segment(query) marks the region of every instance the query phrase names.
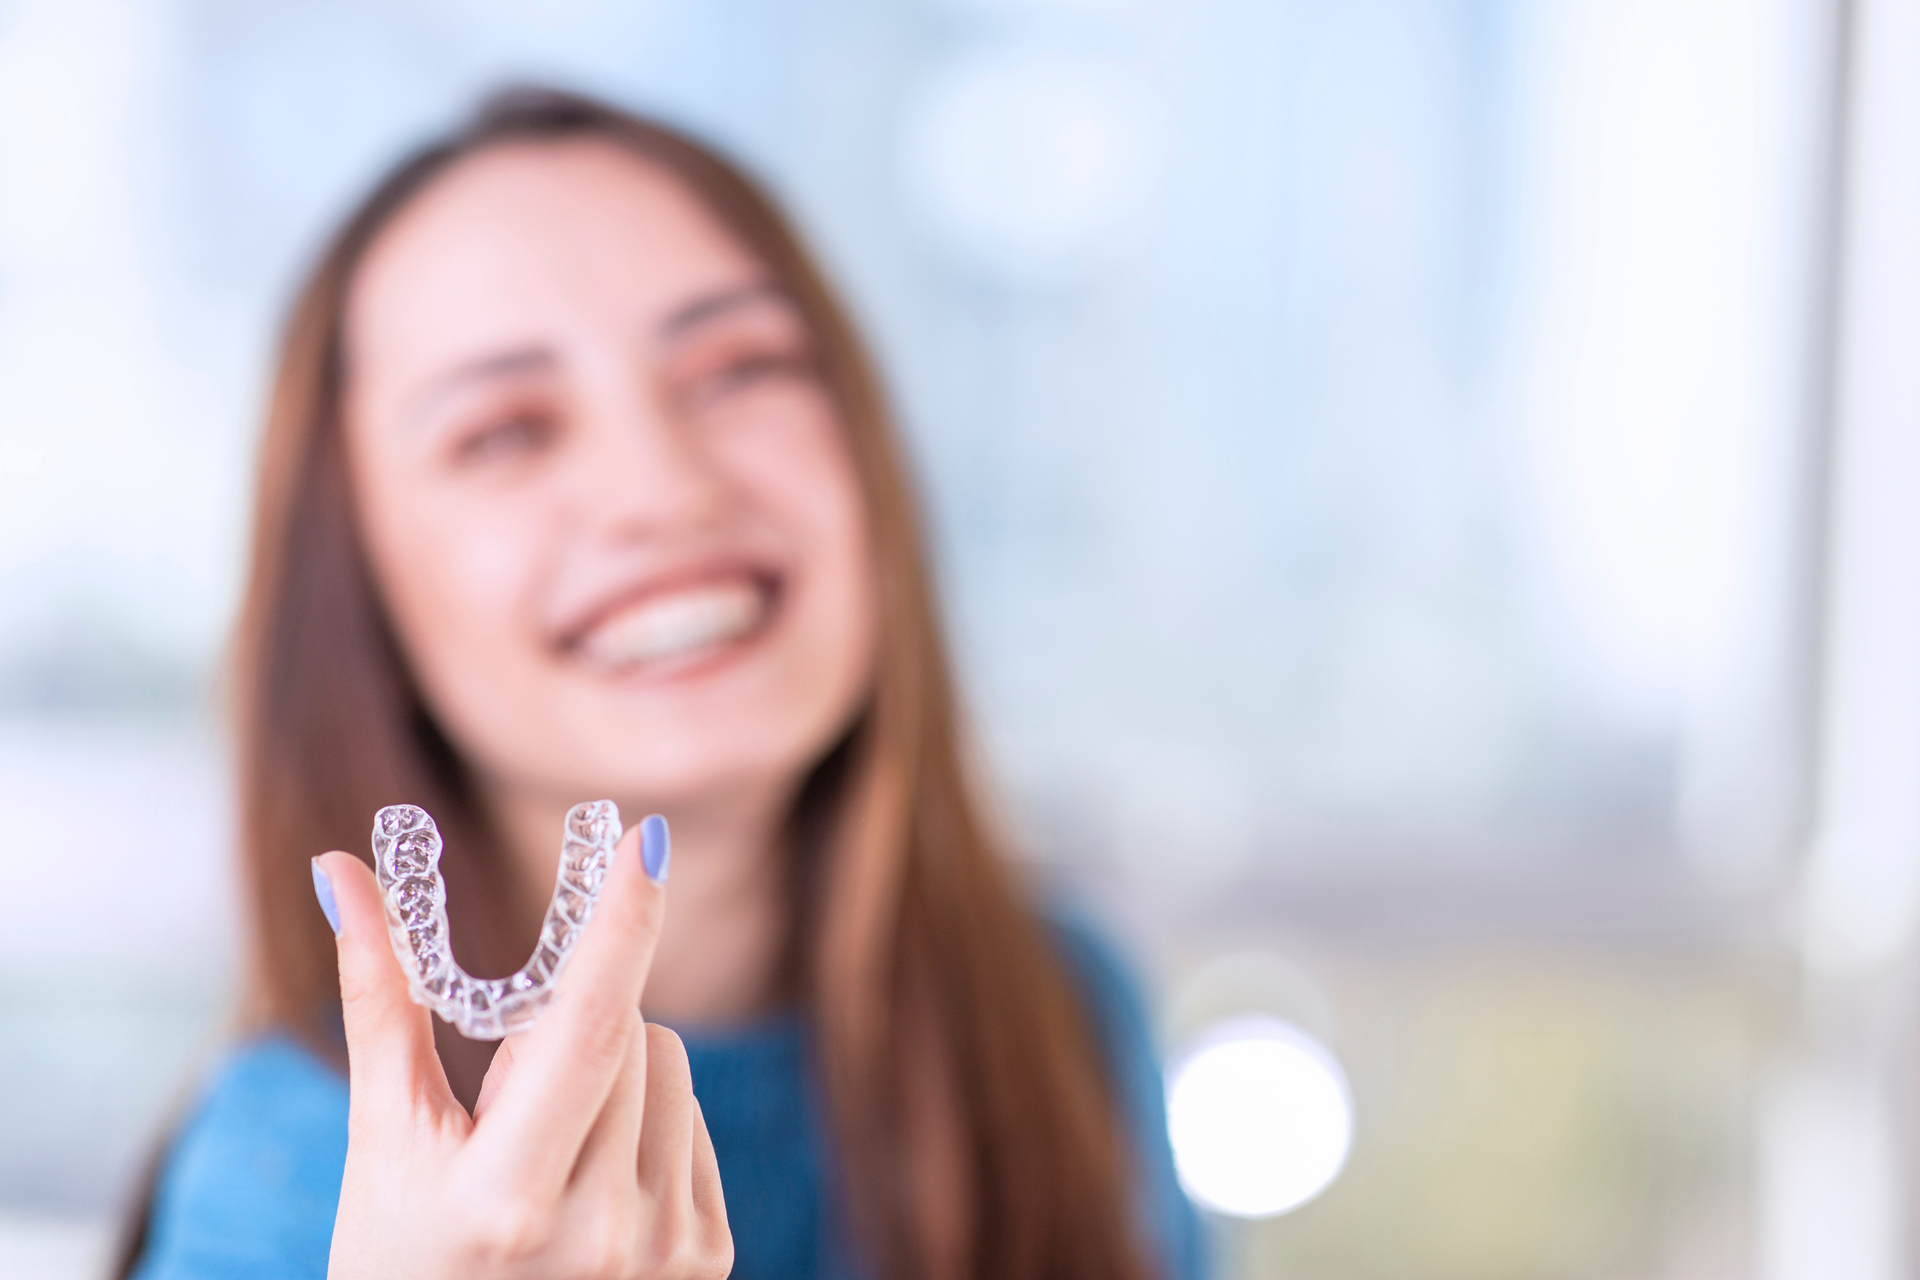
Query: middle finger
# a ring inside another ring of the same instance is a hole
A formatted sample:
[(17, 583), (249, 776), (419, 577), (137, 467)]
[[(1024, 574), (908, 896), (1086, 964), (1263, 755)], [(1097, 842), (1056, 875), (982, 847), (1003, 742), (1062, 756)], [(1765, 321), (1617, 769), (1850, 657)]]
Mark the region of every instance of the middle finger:
[(633, 1186), (645, 1111), (649, 1068), (645, 1028), (637, 1011), (631, 1014), (627, 1053), (609, 1096), (586, 1139), (573, 1175), (574, 1187), (601, 1179), (608, 1179)]

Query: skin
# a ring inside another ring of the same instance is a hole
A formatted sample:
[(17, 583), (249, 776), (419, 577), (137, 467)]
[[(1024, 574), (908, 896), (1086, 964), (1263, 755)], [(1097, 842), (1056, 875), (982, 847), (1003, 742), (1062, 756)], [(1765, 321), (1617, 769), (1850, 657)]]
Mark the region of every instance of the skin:
[[(657, 810), (672, 823), (674, 912), (638, 866), (631, 837), (552, 1013), (500, 1053), (472, 1119), (446, 1094), (424, 1011), (410, 1004), (385, 944), (370, 872), (342, 854), (321, 860), (342, 905), (341, 955), (354, 1115), (333, 1274), (723, 1275), (724, 1206), (677, 1039), (638, 1014), (686, 1025), (749, 1017), (772, 1000), (787, 911), (777, 831), (799, 783), (855, 715), (872, 677), (875, 593), (861, 494), (838, 417), (812, 372), (808, 334), (759, 266), (672, 176), (602, 142), (503, 145), (462, 161), (406, 207), (373, 245), (354, 280), (347, 311), (347, 442), (363, 538), (394, 627), (432, 711), (472, 771), (512, 854), (530, 917), (552, 891), (563, 814), (581, 799), (614, 798), (628, 823)], [(633, 639), (676, 602), (730, 600), (734, 619), (697, 643), (635, 651)], [(553, 1251), (576, 1237), (599, 1243), (582, 1257)], [(600, 1023), (561, 1010), (608, 1011)]]

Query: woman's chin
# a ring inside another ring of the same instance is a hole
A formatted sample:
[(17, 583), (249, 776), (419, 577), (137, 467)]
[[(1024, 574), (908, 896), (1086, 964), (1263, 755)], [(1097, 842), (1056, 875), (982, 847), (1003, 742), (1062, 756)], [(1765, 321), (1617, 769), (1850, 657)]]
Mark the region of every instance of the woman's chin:
[(579, 791), (582, 799), (602, 797), (668, 809), (684, 804), (709, 803), (736, 794), (743, 800), (768, 789), (789, 791), (796, 775), (805, 773), (829, 746), (834, 726), (819, 723), (820, 717), (797, 708), (748, 708), (719, 699), (675, 706), (656, 706), (658, 714), (594, 717), (574, 729), (546, 760), (527, 763), (547, 775), (577, 779), (567, 792)]

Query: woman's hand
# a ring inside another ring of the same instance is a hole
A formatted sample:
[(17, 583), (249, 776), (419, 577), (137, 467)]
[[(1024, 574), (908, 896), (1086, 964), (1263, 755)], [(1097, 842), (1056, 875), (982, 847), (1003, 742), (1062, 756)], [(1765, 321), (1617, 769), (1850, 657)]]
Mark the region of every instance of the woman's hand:
[(350, 1079), (349, 1144), (329, 1268), (331, 1280), (516, 1277), (637, 1279), (726, 1277), (733, 1252), (714, 1150), (693, 1092), (685, 1049), (673, 1031), (643, 1023), (638, 1009), (664, 911), (664, 892), (642, 870), (636, 826), (619, 845), (593, 917), (536, 1028), (504, 1042), (489, 1071), (472, 1118), (452, 1095), (433, 1045), (429, 1013), (409, 1000), (407, 983), (389, 944), (379, 892), (371, 870), (347, 853), (329, 853), (317, 862), (331, 883), (340, 921), (337, 943)]

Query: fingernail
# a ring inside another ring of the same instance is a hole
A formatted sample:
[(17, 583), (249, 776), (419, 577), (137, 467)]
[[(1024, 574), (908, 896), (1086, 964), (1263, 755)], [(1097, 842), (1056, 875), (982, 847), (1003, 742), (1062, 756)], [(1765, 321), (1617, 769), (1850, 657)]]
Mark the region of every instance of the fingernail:
[(641, 825), (641, 849), (643, 866), (648, 876), (657, 884), (663, 884), (667, 878), (671, 856), (670, 834), (666, 820), (658, 814), (646, 816)]
[(321, 909), (333, 932), (337, 935), (341, 928), (337, 906), (330, 880), (315, 858), (311, 860), (312, 873), (315, 891)]

